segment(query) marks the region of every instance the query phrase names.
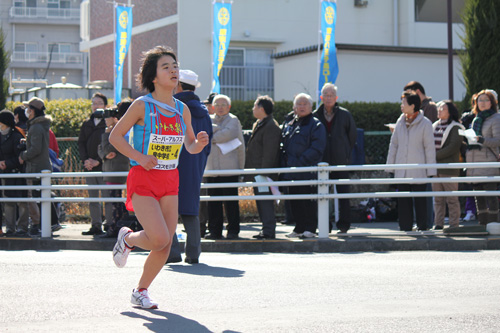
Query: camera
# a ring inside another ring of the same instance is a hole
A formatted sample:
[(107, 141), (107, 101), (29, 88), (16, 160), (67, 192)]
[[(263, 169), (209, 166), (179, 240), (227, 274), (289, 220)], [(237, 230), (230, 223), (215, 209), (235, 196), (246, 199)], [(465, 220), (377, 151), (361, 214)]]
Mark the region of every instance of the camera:
[(19, 144), (17, 145), (17, 149), (21, 151), (23, 151), (27, 150), (26, 140), (25, 139), (21, 139)]
[(116, 108), (106, 108), (104, 109), (97, 109), (94, 113), (94, 118), (102, 118), (117, 117), (118, 113), (118, 109)]

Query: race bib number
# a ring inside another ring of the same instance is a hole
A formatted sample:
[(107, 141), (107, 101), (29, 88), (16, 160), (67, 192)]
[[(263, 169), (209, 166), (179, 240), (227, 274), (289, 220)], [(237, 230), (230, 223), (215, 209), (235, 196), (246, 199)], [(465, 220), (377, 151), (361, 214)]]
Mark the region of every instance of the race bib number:
[(179, 160), (179, 156), (184, 140), (184, 136), (165, 135), (151, 134), (150, 137), (148, 151), (147, 155), (152, 155), (158, 158), (158, 165), (153, 169), (164, 170), (171, 170), (176, 168)]

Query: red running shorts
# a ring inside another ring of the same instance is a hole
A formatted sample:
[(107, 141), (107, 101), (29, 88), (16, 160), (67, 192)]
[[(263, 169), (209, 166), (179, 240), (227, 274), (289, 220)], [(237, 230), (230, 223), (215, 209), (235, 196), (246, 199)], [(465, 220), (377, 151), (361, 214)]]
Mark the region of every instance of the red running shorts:
[(145, 170), (142, 166), (135, 166), (130, 169), (127, 179), (127, 190), (126, 209), (133, 212), (132, 197), (134, 193), (139, 195), (152, 197), (159, 201), (164, 196), (178, 195), (179, 185), (179, 177), (177, 169), (169, 170), (159, 170), (153, 169), (149, 171)]

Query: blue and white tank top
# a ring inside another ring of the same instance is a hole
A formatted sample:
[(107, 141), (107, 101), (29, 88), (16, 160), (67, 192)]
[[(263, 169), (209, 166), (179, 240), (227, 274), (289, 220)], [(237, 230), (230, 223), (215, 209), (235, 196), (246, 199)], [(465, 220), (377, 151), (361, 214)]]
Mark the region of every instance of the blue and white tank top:
[[(135, 124), (133, 127), (133, 148), (144, 154), (157, 156), (158, 160), (158, 165), (153, 169), (164, 170), (171, 170), (177, 167), (180, 154), (184, 140), (186, 126), (183, 120), (183, 103), (174, 98), (175, 108), (179, 112), (172, 115), (167, 115), (161, 111), (159, 107), (153, 103), (145, 101), (145, 108), (144, 125)], [(136, 161), (131, 159), (131, 165), (135, 166), (140, 164)]]

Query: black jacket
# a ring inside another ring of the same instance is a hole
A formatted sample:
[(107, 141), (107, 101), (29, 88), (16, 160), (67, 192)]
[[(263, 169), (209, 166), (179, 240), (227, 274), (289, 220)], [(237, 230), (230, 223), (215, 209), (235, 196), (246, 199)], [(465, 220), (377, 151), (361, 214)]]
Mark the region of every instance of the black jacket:
[(101, 137), (104, 132), (106, 127), (104, 119), (99, 122), (97, 126), (95, 125), (94, 120), (94, 114), (92, 114), (89, 120), (85, 121), (82, 125), (79, 136), (78, 143), (80, 158), (83, 162), (89, 158), (91, 158), (100, 162), (101, 163), (90, 171), (102, 171), (102, 161), (98, 153), (98, 146), (101, 141)]
[[(281, 167), (292, 167), (315, 166), (321, 161), (326, 144), (326, 131), (323, 124), (311, 114), (302, 118), (294, 118), (290, 121), (285, 123), (282, 130), (282, 135), (280, 145), (280, 163)], [(315, 174), (311, 173), (288, 173), (281, 176), (282, 179), (312, 179), (316, 178)]]
[[(21, 152), (20, 147), (20, 140), (24, 137), (18, 130), (12, 130), (6, 135), (0, 135), (0, 161), (5, 161), (6, 169), (0, 171), (4, 173), (21, 173), (24, 167), (19, 162), (19, 156)], [(4, 196), (9, 197), (27, 197), (27, 191), (21, 190), (4, 190)], [(26, 181), (25, 178), (5, 178), (3, 181), (5, 185), (26, 185)]]
[(312, 114), (324, 125), (327, 132), (327, 141), (322, 161), (329, 163), (329, 165), (349, 165), (350, 161), (351, 153), (356, 143), (357, 131), (354, 120), (350, 112), (336, 104), (334, 107), (334, 116), (330, 131), (328, 131), (328, 126), (324, 114), (324, 104), (319, 105), (321, 106)]

